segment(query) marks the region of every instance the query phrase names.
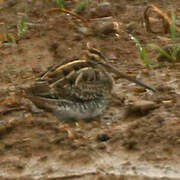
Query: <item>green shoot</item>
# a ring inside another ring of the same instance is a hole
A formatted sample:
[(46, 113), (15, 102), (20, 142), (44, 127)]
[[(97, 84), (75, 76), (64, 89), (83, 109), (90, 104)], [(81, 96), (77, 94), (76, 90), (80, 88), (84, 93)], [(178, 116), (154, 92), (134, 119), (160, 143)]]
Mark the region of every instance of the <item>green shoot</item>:
[(171, 13), (172, 24), (171, 22), (170, 28), (172, 43), (173, 43), (172, 50), (172, 54), (171, 55), (173, 60), (176, 61), (176, 57), (177, 55), (178, 49), (176, 45), (177, 34), (176, 29), (176, 16), (173, 10)]
[(173, 10), (171, 13), (172, 24), (171, 22), (170, 27), (171, 38), (172, 44), (172, 50), (171, 48), (169, 52), (168, 52), (160, 47), (156, 45), (153, 44), (147, 45), (159, 52), (162, 56), (167, 58), (171, 60), (172, 62), (176, 62), (177, 56), (177, 54), (179, 50), (179, 48), (176, 43), (177, 38), (176, 23), (176, 16)]
[(18, 26), (18, 36), (20, 36), (24, 33), (26, 32), (27, 28), (27, 20), (25, 16), (22, 16), (17, 26)]
[(149, 44), (148, 46), (151, 47), (151, 48), (156, 50), (157, 51), (163, 56), (167, 57), (167, 58), (172, 60), (172, 56), (169, 54), (167, 53), (169, 52), (165, 52), (167, 51), (157, 45), (153, 44)]
[(170, 26), (171, 37), (173, 41), (176, 41), (177, 36), (176, 27), (176, 16), (173, 10), (171, 13), (171, 16), (172, 22)]
[(139, 39), (137, 39), (132, 35), (130, 33), (130, 38), (134, 41), (138, 50), (140, 58), (144, 65), (148, 67), (150, 64), (151, 64), (149, 58), (148, 60), (146, 49), (142, 47), (142, 46), (138, 40)]
[(77, 14), (78, 13), (84, 11), (88, 4), (89, 3), (88, 0), (81, 0), (76, 6), (74, 10)]
[(59, 8), (64, 9), (65, 8), (64, 3), (64, 1), (62, 0), (57, 0), (57, 5), (58, 3)]
[(14, 43), (15, 41), (15, 39), (11, 34), (7, 33), (6, 34), (6, 38), (7, 42)]

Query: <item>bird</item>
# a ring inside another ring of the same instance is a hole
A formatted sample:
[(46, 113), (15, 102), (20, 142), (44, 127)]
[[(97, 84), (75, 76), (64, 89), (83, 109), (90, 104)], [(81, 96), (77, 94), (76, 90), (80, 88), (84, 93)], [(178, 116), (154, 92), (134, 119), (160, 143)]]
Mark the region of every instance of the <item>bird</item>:
[(112, 76), (113, 73), (120, 78), (124, 78), (148, 89), (155, 92), (155, 89), (146, 84), (141, 81), (131, 77), (121, 72), (117, 69), (108, 63), (107, 59), (98, 49), (94, 48), (87, 44), (87, 53), (86, 58), (69, 60), (56, 65), (54, 65), (37, 77), (33, 83), (29, 87), (23, 88), (27, 98), (31, 100), (38, 108), (43, 109), (50, 112), (56, 116), (59, 120), (66, 121), (91, 120), (100, 115), (105, 111), (109, 104), (110, 100), (112, 96), (112, 90), (114, 86), (114, 80)]

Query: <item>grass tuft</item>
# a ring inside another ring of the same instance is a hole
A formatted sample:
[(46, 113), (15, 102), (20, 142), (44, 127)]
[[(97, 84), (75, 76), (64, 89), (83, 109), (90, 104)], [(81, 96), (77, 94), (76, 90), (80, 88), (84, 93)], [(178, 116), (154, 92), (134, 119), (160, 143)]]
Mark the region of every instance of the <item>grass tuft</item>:
[(26, 16), (22, 16), (18, 23), (17, 27), (18, 29), (18, 36), (20, 36), (27, 31), (27, 20)]
[(130, 34), (131, 41), (132, 39), (135, 43), (139, 53), (140, 58), (143, 63), (146, 67), (150, 67), (149, 66), (151, 63), (147, 56), (147, 53), (145, 47), (144, 49), (138, 39), (134, 37), (134, 36)]
[(89, 0), (81, 0), (76, 6), (74, 9), (74, 12), (78, 13), (84, 11), (87, 6), (88, 6)]
[(6, 32), (6, 41), (11, 43), (15, 43), (15, 37), (14, 39), (13, 35), (9, 34), (11, 33)]
[(64, 1), (62, 0), (57, 0), (57, 3), (59, 7), (60, 8), (64, 9), (65, 8)]
[(159, 52), (162, 56), (167, 58), (171, 60), (172, 62), (176, 62), (177, 58), (177, 54), (179, 50), (179, 45), (178, 47), (176, 42), (177, 40), (176, 22), (176, 16), (174, 11), (172, 9), (171, 14), (172, 23), (170, 25), (171, 40), (172, 42), (172, 49), (168, 52), (162, 48), (157, 45), (153, 44), (151, 44), (147, 45)]

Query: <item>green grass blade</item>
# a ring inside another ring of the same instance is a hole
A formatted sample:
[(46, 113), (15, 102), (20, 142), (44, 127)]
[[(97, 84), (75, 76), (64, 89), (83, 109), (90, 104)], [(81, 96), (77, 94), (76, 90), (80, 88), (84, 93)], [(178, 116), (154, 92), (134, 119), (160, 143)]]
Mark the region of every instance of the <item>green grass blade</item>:
[(7, 33), (6, 34), (6, 40), (11, 43), (14, 43), (15, 41), (15, 39), (11, 34)]
[(18, 24), (18, 35), (20, 36), (24, 33), (26, 32), (27, 28), (27, 20), (25, 16), (22, 16)]
[(171, 16), (172, 22), (170, 26), (171, 37), (173, 45), (172, 50), (172, 54), (171, 55), (174, 61), (175, 60), (176, 61), (178, 49), (176, 43), (177, 36), (176, 25), (176, 16), (174, 10), (171, 11)]
[(171, 37), (173, 41), (175, 41), (177, 37), (176, 26), (176, 16), (174, 11), (172, 9), (171, 16), (172, 22), (170, 26)]
[(64, 1), (62, 0), (57, 0), (57, 3), (59, 7), (60, 8), (64, 9), (65, 8), (64, 3)]
[(77, 12), (82, 12), (87, 6), (89, 2), (87, 1), (89, 0), (81, 0), (76, 6), (74, 10), (74, 12), (79, 13)]
[(143, 48), (139, 41), (138, 42), (138, 38), (137, 40), (133, 35), (130, 34), (130, 38), (134, 41), (138, 50), (140, 58), (144, 65), (149, 66), (151, 64), (148, 58), (147, 57), (147, 53), (145, 49), (146, 48)]
[(169, 59), (173, 60), (173, 57), (169, 54), (163, 49), (160, 47), (154, 44), (149, 44), (148, 46), (157, 51), (163, 56), (167, 57)]

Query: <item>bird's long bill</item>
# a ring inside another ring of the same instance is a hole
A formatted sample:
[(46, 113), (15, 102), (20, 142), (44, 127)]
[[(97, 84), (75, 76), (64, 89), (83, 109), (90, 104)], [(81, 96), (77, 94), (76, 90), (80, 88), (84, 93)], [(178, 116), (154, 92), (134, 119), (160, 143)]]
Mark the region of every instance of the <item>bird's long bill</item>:
[(118, 75), (119, 77), (124, 78), (141, 86), (150, 90), (154, 92), (156, 92), (156, 90), (148, 85), (144, 83), (141, 81), (129, 76), (124, 74), (125, 73), (122, 73), (116, 69), (116, 68), (105, 62), (101, 62), (101, 63), (105, 68), (110, 70), (112, 72)]

